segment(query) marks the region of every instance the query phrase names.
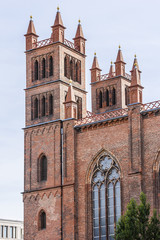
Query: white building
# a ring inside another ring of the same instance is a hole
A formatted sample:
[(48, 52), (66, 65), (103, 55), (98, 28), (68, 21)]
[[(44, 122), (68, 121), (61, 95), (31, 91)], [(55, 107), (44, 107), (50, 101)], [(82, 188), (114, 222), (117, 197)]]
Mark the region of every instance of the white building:
[(23, 223), (22, 221), (12, 220), (0, 219), (0, 240), (5, 239), (11, 240), (15, 239), (18, 240), (22, 240), (24, 239), (23, 234)]

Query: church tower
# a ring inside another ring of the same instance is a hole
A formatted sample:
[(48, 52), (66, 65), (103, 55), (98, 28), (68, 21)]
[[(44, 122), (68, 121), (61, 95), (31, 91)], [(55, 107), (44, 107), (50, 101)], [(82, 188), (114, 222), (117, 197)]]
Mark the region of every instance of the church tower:
[(114, 64), (115, 64), (115, 71), (112, 61), (111, 64), (110, 69), (108, 74), (105, 74), (101, 75), (101, 70), (99, 67), (98, 60), (96, 54), (94, 57), (93, 64), (91, 70), (91, 81), (92, 101), (92, 112), (97, 113), (101, 113), (109, 110), (113, 110), (121, 108), (126, 108), (129, 103), (129, 91), (128, 87), (130, 86), (131, 82), (131, 76), (125, 72), (125, 64), (120, 45), (119, 48), (116, 60)]
[[(52, 239), (58, 240), (63, 239), (63, 232), (68, 232), (69, 235), (74, 235), (74, 229), (72, 229), (75, 214), (73, 202), (74, 198), (74, 149), (73, 151), (74, 140), (70, 146), (67, 153), (67, 139), (69, 138), (68, 131), (71, 131), (72, 121), (77, 118), (81, 118), (86, 116), (86, 102), (85, 79), (85, 43), (86, 39), (84, 38), (81, 24), (79, 21), (73, 44), (65, 38), (65, 29), (59, 9), (58, 7), (50, 38), (40, 41), (38, 39), (33, 21), (31, 16), (27, 33), (25, 34), (26, 42), (26, 87), (25, 91), (26, 105), (26, 125), (24, 129), (25, 135), (25, 158), (24, 181), (24, 216), (25, 220), (24, 225), (24, 240), (30, 240), (32, 239), (37, 240)], [(70, 214), (74, 216), (65, 224), (67, 216), (66, 210), (68, 205), (73, 206)], [(68, 175), (67, 162), (72, 170)]]

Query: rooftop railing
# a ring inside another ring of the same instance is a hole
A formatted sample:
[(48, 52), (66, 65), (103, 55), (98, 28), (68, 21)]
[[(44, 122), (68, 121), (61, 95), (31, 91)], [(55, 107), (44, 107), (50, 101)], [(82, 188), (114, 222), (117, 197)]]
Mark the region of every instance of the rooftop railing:
[[(126, 116), (128, 115), (128, 108), (124, 108), (126, 109), (120, 109), (106, 112), (98, 114), (97, 114), (87, 111), (87, 116), (85, 118), (79, 119), (76, 121), (75, 126), (76, 127), (80, 126), (87, 125), (100, 122), (107, 120), (113, 119)], [(156, 101), (144, 104), (141, 105), (141, 112), (156, 110), (160, 110), (160, 100)]]
[[(109, 76), (109, 73), (103, 75), (99, 75), (97, 78), (97, 81), (102, 81), (106, 80), (110, 78), (114, 78), (116, 75), (115, 71), (112, 75), (112, 77)], [(123, 76), (129, 80), (131, 80), (131, 75), (130, 75), (126, 73), (125, 72), (125, 76)]]
[[(49, 45), (53, 43), (54, 43), (52, 38), (47, 38), (49, 39), (42, 40), (34, 43), (33, 45), (33, 49)], [(77, 50), (74, 45), (74, 43), (66, 39), (64, 39), (64, 44), (73, 49), (76, 49)]]
[(102, 121), (104, 120), (111, 119), (119, 117), (126, 116), (128, 113), (128, 108), (123, 109), (115, 110), (99, 114), (95, 114), (88, 111), (87, 112), (87, 116), (84, 118), (77, 120), (75, 126), (81, 125), (85, 125), (90, 124), (96, 122)]

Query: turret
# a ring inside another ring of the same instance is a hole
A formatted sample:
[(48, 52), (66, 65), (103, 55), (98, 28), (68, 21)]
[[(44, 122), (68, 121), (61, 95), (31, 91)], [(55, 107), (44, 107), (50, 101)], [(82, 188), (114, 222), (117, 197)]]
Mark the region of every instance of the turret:
[(91, 74), (91, 83), (94, 82), (98, 81), (98, 77), (100, 76), (101, 72), (101, 70), (99, 66), (98, 61), (96, 54), (95, 52), (92, 66), (91, 70), (90, 68)]
[(50, 28), (52, 28), (52, 33), (51, 37), (54, 43), (55, 42), (64, 42), (64, 33), (65, 27), (64, 27), (60, 12), (59, 11), (59, 7), (57, 7), (57, 13), (55, 18), (54, 25)]
[(24, 36), (26, 37), (26, 50), (29, 50), (34, 48), (35, 46), (36, 48), (36, 43), (39, 36), (37, 35), (35, 29), (34, 24), (32, 18), (32, 16), (30, 16), (30, 20), (27, 32)]
[(82, 27), (79, 19), (79, 22), (76, 33), (74, 40), (73, 38), (74, 42), (75, 49), (83, 54), (85, 54), (85, 43), (86, 39), (84, 37)]
[(123, 59), (122, 50), (121, 52), (121, 48), (119, 45), (119, 48), (116, 61), (115, 64), (115, 72), (116, 76), (125, 76), (125, 64), (126, 64)]
[(77, 103), (75, 101), (74, 97), (74, 93), (72, 85), (72, 80), (69, 81), (69, 86), (68, 91), (66, 97), (66, 99), (64, 103), (65, 107), (65, 119), (72, 118), (77, 118)]
[(135, 57), (133, 65), (131, 72), (131, 86), (129, 88), (130, 104), (135, 103), (142, 103), (142, 93), (143, 87), (141, 86), (141, 82), (140, 77), (141, 71), (139, 70), (138, 61), (137, 63), (137, 58)]

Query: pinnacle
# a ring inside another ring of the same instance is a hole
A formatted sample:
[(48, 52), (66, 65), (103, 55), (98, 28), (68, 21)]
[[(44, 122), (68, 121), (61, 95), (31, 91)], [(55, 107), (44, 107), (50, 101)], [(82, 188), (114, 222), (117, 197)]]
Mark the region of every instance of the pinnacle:
[(76, 33), (75, 38), (80, 38), (78, 37), (84, 38), (82, 27), (79, 19), (79, 22)]
[(60, 12), (59, 11), (59, 7), (57, 7), (57, 11), (54, 23), (54, 26), (60, 25), (63, 26), (63, 23)]
[(98, 60), (96, 54), (94, 54), (93, 64), (92, 65), (92, 69), (96, 69), (94, 68), (100, 69), (98, 62)]
[(74, 101), (74, 96), (72, 84), (72, 82), (70, 79), (70, 84), (69, 85), (67, 94), (66, 99), (65, 103), (66, 102), (69, 102)]
[(119, 47), (119, 48), (117, 56), (116, 62), (121, 62), (119, 61), (124, 62), (122, 52), (120, 46)]
[(32, 18), (32, 16), (30, 16), (30, 20), (28, 28), (27, 33), (26, 35), (31, 34), (33, 34), (37, 36), (36, 32)]

